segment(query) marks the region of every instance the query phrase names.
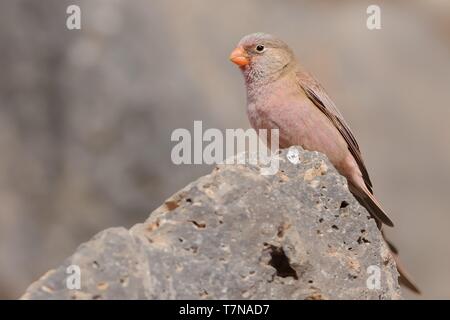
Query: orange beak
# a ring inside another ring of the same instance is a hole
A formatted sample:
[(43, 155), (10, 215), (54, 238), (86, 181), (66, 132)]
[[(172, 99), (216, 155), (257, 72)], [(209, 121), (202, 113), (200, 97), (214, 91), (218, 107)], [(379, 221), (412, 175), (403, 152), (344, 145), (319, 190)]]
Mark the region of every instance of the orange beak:
[(232, 51), (229, 58), (232, 62), (241, 67), (248, 65), (250, 61), (249, 62), (249, 58), (245, 51), (242, 47), (238, 47)]

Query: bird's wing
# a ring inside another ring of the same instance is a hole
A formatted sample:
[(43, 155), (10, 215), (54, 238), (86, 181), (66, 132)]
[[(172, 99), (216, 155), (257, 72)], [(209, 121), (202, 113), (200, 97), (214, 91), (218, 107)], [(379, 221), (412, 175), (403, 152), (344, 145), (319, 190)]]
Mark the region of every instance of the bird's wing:
[(304, 71), (299, 71), (297, 74), (298, 83), (312, 102), (329, 118), (344, 138), (348, 145), (348, 148), (356, 161), (361, 171), (365, 183), (370, 192), (372, 193), (372, 184), (368, 173), (362, 158), (361, 152), (358, 144), (352, 132), (334, 103), (329, 97), (321, 85), (309, 74)]

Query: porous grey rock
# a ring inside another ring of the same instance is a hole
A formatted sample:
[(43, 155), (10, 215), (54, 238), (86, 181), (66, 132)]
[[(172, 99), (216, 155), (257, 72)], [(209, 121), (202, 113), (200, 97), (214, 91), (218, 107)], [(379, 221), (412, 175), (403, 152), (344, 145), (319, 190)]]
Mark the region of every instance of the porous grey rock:
[[(373, 220), (348, 191), (346, 180), (338, 174), (325, 156), (316, 152), (307, 152), (299, 148), (299, 161), (287, 161), (285, 149), (275, 156), (279, 159), (280, 169), (275, 175), (262, 175), (257, 165), (220, 165), (210, 174), (195, 181), (171, 197), (144, 222), (136, 225), (129, 230), (122, 228), (107, 229), (83, 245), (58, 268), (49, 272), (27, 289), (22, 299), (397, 299), (401, 298), (395, 264)], [(81, 273), (81, 286), (79, 290), (67, 289), (67, 268), (71, 265), (79, 266)], [(379, 270), (380, 287), (372, 280), (376, 275)]]

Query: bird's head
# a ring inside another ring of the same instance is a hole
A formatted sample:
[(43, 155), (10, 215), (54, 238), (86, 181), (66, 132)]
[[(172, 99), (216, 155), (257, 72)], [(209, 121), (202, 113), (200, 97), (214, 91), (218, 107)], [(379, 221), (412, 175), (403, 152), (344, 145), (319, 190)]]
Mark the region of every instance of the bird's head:
[(292, 50), (282, 41), (271, 35), (262, 33), (255, 33), (246, 36), (241, 39), (236, 47), (230, 55), (230, 60), (240, 67), (246, 77), (250, 80), (263, 80), (261, 79), (276, 77), (282, 73), (295, 59)]

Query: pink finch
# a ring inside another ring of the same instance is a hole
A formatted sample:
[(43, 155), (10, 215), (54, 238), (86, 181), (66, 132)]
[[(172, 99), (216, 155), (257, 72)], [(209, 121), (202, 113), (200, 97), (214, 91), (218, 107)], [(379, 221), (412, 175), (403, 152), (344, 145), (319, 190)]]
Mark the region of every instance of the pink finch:
[[(280, 148), (286, 148), (292, 146), (299, 145), (307, 150), (320, 152), (326, 155), (341, 175), (347, 178), (349, 188), (355, 197), (368, 211), (375, 220), (381, 230), (382, 223), (393, 227), (393, 223), (374, 196), (371, 182), (360, 151), (359, 145), (342, 115), (323, 88), (298, 62), (292, 50), (282, 41), (271, 35), (260, 33), (255, 33), (244, 37), (230, 56), (230, 60), (239, 66), (244, 76), (247, 90), (247, 111), (250, 122), (254, 129), (278, 129), (280, 137)], [(400, 266), (395, 248), (387, 241), (395, 258), (400, 275), (400, 281), (415, 292), (420, 292), (417, 288), (409, 279), (404, 271)]]

